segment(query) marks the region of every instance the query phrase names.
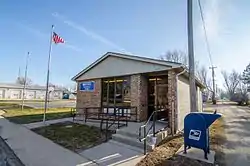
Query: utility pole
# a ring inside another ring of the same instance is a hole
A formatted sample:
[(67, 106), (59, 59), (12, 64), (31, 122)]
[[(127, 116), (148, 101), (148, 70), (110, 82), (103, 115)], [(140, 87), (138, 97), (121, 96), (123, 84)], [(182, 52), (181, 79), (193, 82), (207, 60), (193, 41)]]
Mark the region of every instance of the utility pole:
[(215, 81), (215, 74), (214, 69), (218, 67), (213, 66), (212, 67), (208, 68), (212, 70), (212, 77), (213, 89), (212, 100), (213, 104), (216, 104), (216, 97), (215, 99), (216, 94)]
[(27, 54), (26, 60), (25, 75), (23, 88), (22, 99), (22, 105), (21, 109), (23, 112), (24, 104), (24, 100), (26, 87), (27, 81), (27, 75), (28, 65), (29, 55), (29, 51)]
[(190, 111), (192, 112), (196, 112), (197, 110), (197, 102), (196, 98), (197, 94), (196, 93), (195, 78), (195, 74), (194, 59), (194, 55), (193, 38), (193, 29), (192, 6), (192, 1), (194, 0), (187, 0), (187, 21), (188, 39), (188, 47), (189, 65), (189, 75), (190, 99)]
[(20, 79), (21, 75), (21, 70), (19, 66), (18, 75), (18, 79)]

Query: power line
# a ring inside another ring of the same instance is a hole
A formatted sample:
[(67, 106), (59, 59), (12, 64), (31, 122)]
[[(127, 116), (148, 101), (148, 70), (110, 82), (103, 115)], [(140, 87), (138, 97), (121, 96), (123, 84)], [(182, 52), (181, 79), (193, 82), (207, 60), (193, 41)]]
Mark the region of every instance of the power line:
[(213, 93), (212, 98), (213, 104), (216, 104), (216, 95), (215, 80), (215, 74), (214, 69), (218, 67), (213, 66), (212, 58), (211, 53), (211, 52), (208, 40), (206, 28), (205, 23), (203, 11), (202, 9), (200, 0), (198, 0), (199, 10), (200, 8), (200, 14), (202, 22), (203, 30), (204, 30), (205, 40), (206, 44), (209, 57), (209, 58), (211, 65), (210, 69), (212, 69), (212, 73), (213, 89)]
[(210, 62), (213, 67), (213, 65), (212, 59), (211, 52), (208, 40), (207, 33), (205, 25), (205, 23), (203, 11), (202, 9), (200, 0), (198, 0), (199, 10), (200, 8), (200, 14), (202, 22), (203, 30), (204, 30), (205, 40), (207, 47), (207, 49), (209, 57)]

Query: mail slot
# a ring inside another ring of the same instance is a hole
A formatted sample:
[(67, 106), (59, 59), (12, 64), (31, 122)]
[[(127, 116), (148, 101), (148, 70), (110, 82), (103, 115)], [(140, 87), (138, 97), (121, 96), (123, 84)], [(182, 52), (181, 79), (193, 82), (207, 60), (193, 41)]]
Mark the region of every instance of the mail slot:
[(187, 115), (186, 116), (184, 120), (184, 153), (187, 153), (187, 148), (195, 147), (196, 148), (201, 149), (204, 151), (204, 155), (205, 159), (207, 159), (207, 155), (210, 151), (209, 140), (209, 126), (216, 120), (221, 117), (221, 114), (214, 113), (214, 114), (209, 113), (193, 112), (195, 113), (190, 113)]

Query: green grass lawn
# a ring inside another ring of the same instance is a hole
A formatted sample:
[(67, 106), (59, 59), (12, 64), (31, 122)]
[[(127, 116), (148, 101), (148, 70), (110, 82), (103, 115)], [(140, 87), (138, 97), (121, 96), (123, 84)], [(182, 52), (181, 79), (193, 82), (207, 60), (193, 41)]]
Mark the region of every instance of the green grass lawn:
[[(6, 111), (5, 112), (3, 115), (4, 117), (12, 122), (20, 124), (25, 124), (34, 122), (38, 122), (43, 120), (43, 117), (44, 109), (35, 109), (27, 107), (24, 107), (24, 110), (22, 111), (20, 106), (18, 104), (8, 103), (0, 103), (0, 108), (2, 108)], [(71, 112), (70, 108), (49, 108), (47, 111), (46, 116), (46, 120), (58, 119), (63, 118), (69, 117), (71, 116)]]
[[(87, 149), (89, 148), (97, 145), (104, 142), (106, 140), (105, 133), (100, 131), (100, 129), (96, 127), (79, 124), (77, 124), (70, 122), (64, 122), (66, 123), (62, 123), (54, 124), (49, 126), (33, 129), (31, 130), (47, 138), (60, 145), (73, 151), (78, 152), (81, 150)], [(111, 138), (111, 134), (109, 131), (108, 136), (108, 138)]]

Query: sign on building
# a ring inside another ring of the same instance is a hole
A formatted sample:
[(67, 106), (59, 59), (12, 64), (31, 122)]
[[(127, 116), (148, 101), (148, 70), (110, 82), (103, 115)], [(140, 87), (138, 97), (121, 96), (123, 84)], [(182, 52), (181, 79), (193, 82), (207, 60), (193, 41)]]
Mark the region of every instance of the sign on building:
[(90, 81), (86, 82), (81, 82), (79, 86), (81, 87), (79, 87), (80, 91), (91, 92), (93, 92), (95, 89), (95, 81)]

